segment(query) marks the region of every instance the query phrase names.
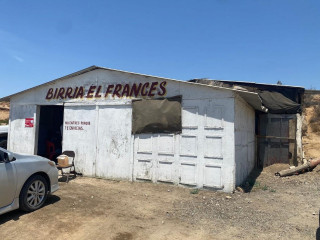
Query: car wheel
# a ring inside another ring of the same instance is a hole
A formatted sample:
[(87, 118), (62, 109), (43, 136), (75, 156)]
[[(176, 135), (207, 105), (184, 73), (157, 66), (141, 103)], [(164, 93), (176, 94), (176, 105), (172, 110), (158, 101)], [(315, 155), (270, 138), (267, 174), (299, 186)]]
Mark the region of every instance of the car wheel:
[(19, 200), (20, 208), (25, 211), (30, 212), (38, 209), (41, 208), (46, 200), (48, 191), (48, 184), (45, 178), (39, 175), (34, 175), (36, 176), (31, 177), (24, 185), (21, 191)]

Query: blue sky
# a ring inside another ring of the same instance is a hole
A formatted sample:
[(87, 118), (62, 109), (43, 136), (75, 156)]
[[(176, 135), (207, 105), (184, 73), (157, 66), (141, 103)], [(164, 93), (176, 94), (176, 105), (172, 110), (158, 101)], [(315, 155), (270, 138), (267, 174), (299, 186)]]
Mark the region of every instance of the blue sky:
[(320, 0), (160, 0), (66, 1), (29, 0), (31, 1), (0, 0), (0, 98), (71, 73), (93, 65), (183, 80), (198, 78), (220, 79), (274, 84), (280, 81), (284, 84), (320, 89)]

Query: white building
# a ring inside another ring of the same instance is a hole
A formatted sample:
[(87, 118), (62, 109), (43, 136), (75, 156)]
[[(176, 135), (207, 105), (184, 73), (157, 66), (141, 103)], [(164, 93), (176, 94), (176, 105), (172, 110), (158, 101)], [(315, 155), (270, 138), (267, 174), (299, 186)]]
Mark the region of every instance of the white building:
[[(17, 153), (47, 155), (46, 143), (53, 140), (49, 138), (62, 132), (62, 150), (74, 150), (76, 154), (75, 162), (76, 171), (88, 176), (112, 179), (142, 180), (169, 183), (201, 188), (217, 189), (230, 192), (245, 179), (255, 165), (255, 110), (263, 111), (260, 99), (256, 93), (204, 85), (92, 66), (83, 70), (7, 97), (0, 100), (10, 99), (10, 115), (8, 149)], [(133, 99), (151, 99), (168, 98), (181, 95), (181, 113), (177, 112), (177, 117), (181, 116), (181, 133), (158, 133), (156, 128), (150, 133), (132, 134)]]

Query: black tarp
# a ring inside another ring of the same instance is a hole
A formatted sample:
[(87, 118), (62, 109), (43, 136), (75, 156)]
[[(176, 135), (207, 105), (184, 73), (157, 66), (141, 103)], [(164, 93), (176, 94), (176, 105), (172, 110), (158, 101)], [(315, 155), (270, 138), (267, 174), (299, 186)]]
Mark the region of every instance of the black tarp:
[(302, 97), (304, 93), (305, 89), (301, 87), (286, 86), (280, 85), (265, 84), (261, 84), (246, 82), (230, 81), (222, 80), (224, 81), (218, 80), (198, 79), (194, 79), (189, 82), (193, 82), (205, 84), (210, 84), (208, 85), (220, 83), (218, 86), (228, 87), (237, 86), (241, 86), (246, 88), (250, 91), (257, 92), (262, 91), (277, 92), (297, 103), (300, 104), (302, 103)]
[(293, 114), (301, 112), (301, 105), (284, 96), (284, 95), (278, 92), (264, 91), (258, 92), (264, 106), (268, 108), (269, 112), (269, 113), (278, 114)]
[(181, 110), (181, 104), (182, 96), (174, 96), (176, 97), (157, 99), (148, 99), (134, 100), (132, 103), (132, 134), (150, 133), (182, 133)]

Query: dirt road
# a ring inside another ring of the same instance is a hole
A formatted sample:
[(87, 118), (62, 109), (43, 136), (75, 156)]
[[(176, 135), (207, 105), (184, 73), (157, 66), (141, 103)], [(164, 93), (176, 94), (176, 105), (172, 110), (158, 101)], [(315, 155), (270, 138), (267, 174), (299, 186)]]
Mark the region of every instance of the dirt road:
[(35, 212), (27, 214), (16, 211), (0, 216), (0, 239), (21, 239), (25, 240), (44, 239), (111, 239), (115, 240), (136, 239), (297, 239), (316, 239), (316, 231), (320, 235), (319, 224), (320, 186), (319, 182), (320, 176), (319, 167), (312, 172), (286, 178), (279, 178), (274, 176), (277, 167), (271, 167), (264, 170), (256, 180), (255, 184), (250, 193), (242, 193), (238, 192), (231, 194), (208, 191), (189, 191), (191, 189), (161, 184), (120, 182), (78, 177), (67, 184), (61, 183), (61, 188), (55, 195), (50, 197), (46, 206)]

